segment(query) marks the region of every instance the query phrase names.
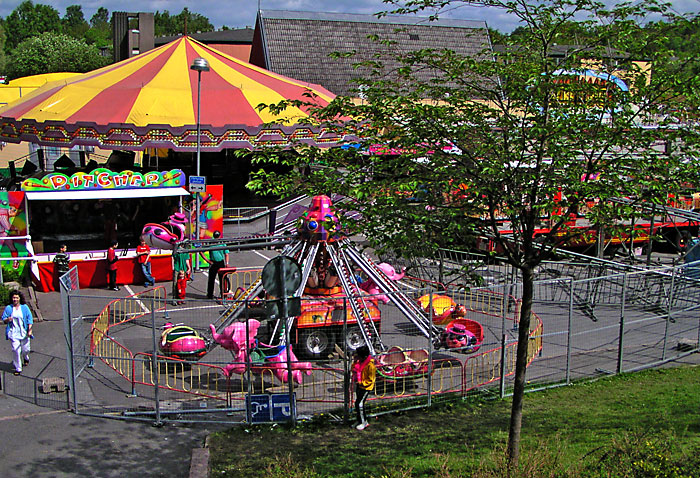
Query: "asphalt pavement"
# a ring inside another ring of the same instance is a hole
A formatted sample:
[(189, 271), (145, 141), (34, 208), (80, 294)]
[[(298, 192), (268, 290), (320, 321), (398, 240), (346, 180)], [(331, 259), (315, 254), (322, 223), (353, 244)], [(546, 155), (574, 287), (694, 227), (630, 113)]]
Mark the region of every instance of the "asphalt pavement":
[[(37, 293), (35, 306), (44, 320), (35, 322), (30, 365), (25, 367), (21, 376), (13, 376), (9, 341), (0, 346), (0, 377), (2, 384), (0, 395), (0, 434), (4, 442), (0, 456), (0, 475), (4, 478), (43, 477), (189, 477), (193, 450), (201, 449), (208, 434), (216, 428), (199, 425), (187, 426), (168, 424), (158, 428), (146, 423), (77, 415), (67, 410), (67, 392), (58, 392), (58, 385), (48, 389), (49, 393), (44, 393), (42, 383), (67, 377), (66, 350), (59, 292)], [(100, 290), (84, 291), (106, 296), (123, 296), (142, 290), (142, 286), (123, 286), (119, 292)], [(206, 295), (206, 277), (201, 273), (190, 289), (194, 296)]]
[[(143, 477), (200, 478), (206, 475), (206, 455), (202, 452), (207, 435), (223, 425), (176, 424), (168, 423), (161, 427), (155, 427), (149, 422), (137, 422), (80, 415), (67, 411), (67, 391), (59, 391), (54, 381), (67, 377), (66, 352), (60, 292), (38, 293), (25, 291), (39, 319), (35, 322), (30, 365), (25, 368), (21, 376), (13, 376), (9, 341), (0, 346), (0, 435), (4, 442), (0, 456), (0, 476), (4, 478)], [(260, 267), (279, 253), (275, 250), (234, 252), (229, 255), (229, 264), (238, 268)], [(100, 297), (90, 302), (90, 307), (103, 307), (111, 298), (124, 297), (145, 289), (140, 285), (125, 285), (118, 291), (87, 289), (81, 293)], [(207, 269), (195, 275), (187, 290), (187, 298), (206, 299)], [(122, 401), (124, 394), (117, 388), (106, 387), (95, 394), (97, 400)], [(244, 233), (240, 225), (226, 225), (225, 236)], [(156, 284), (165, 286), (169, 297), (170, 281)], [(46, 394), (41, 386), (45, 383), (52, 386)], [(104, 397), (105, 390), (115, 396)], [(254, 230), (261, 225), (249, 225)]]
[[(201, 452), (208, 434), (224, 426), (215, 424), (199, 425), (166, 423), (163, 427), (155, 427), (150, 423), (77, 415), (67, 410), (67, 393), (51, 386), (53, 381), (67, 376), (66, 353), (60, 293), (35, 293), (33, 304), (42, 319), (34, 324), (35, 338), (32, 342), (31, 363), (19, 377), (13, 376), (9, 341), (0, 346), (0, 379), (2, 383), (0, 394), (0, 436), (4, 441), (0, 458), (0, 476), (4, 478), (93, 477), (204, 477), (206, 455)], [(277, 254), (274, 250), (230, 253), (228, 262), (240, 270), (250, 267), (260, 267)], [(144, 289), (142, 285), (127, 285), (116, 291), (88, 289), (82, 292), (97, 297), (89, 303), (95, 307), (106, 304), (110, 298), (127, 296)], [(188, 298), (202, 299), (206, 297), (206, 272), (198, 273), (188, 288)], [(124, 393), (117, 388), (104, 388), (115, 397), (105, 397), (103, 389), (93, 399), (124, 400)], [(194, 455), (196, 472), (190, 475)], [(166, 287), (169, 296), (170, 282), (161, 282)], [(697, 353), (690, 361), (697, 363)], [(42, 388), (45, 383), (49, 385), (49, 391)]]

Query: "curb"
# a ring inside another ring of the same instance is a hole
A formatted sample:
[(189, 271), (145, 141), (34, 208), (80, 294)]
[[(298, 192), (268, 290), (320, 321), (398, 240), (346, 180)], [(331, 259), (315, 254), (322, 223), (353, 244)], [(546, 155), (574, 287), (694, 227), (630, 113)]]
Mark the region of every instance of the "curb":
[(30, 286), (26, 288), (28, 293), (30, 305), (31, 305), (34, 312), (35, 317), (35, 321), (42, 322), (44, 319), (38, 304), (38, 297), (37, 297), (33, 287)]
[(203, 448), (193, 448), (192, 453), (190, 467), (189, 478), (208, 478), (210, 470), (209, 467), (209, 459), (210, 455), (209, 448), (209, 436), (207, 435), (205, 439)]
[(193, 448), (192, 452), (189, 475), (189, 478), (208, 478), (209, 474), (209, 448)]

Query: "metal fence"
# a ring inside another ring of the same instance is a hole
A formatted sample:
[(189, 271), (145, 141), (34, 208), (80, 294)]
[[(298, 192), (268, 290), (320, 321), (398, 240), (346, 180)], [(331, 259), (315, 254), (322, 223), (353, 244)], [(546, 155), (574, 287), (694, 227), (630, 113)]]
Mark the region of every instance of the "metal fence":
[[(75, 382), (74, 409), (79, 413), (152, 421), (168, 420), (243, 423), (255, 421), (252, 398), (294, 395), (296, 418), (325, 413), (342, 420), (351, 416), (353, 392), (350, 386), (351, 347), (357, 335), (342, 300), (335, 301), (332, 326), (324, 329), (329, 346), (321, 356), (304, 356), (305, 329), (297, 325), (290, 335), (297, 357), (289, 371), (287, 361), (249, 354), (244, 358), (218, 345), (197, 362), (168, 357), (159, 349), (163, 322), (183, 323), (209, 338), (209, 324), (216, 324), (227, 306), (191, 300), (178, 307), (169, 307), (162, 287), (134, 296), (113, 301), (72, 291), (68, 296), (67, 310), (97, 310), (95, 314), (70, 318), (90, 323), (89, 351), (69, 343), (70, 362), (89, 361), (90, 365)], [(621, 271), (605, 274), (591, 265), (558, 262), (559, 276), (537, 282), (530, 331), (528, 383), (531, 388), (563, 385), (577, 379), (637, 370), (697, 352), (700, 333), (700, 281), (687, 275), (687, 266), (639, 270), (623, 267)], [(481, 288), (425, 288), (425, 282), (404, 280), (404, 293), (414, 300), (429, 292), (447, 295), (467, 309), (467, 317), (483, 325), (484, 339), (478, 350), (456, 350), (440, 347), (391, 304), (378, 303), (381, 314), (381, 340), (386, 349), (377, 353), (380, 371), (375, 392), (369, 400), (370, 414), (417, 406), (429, 406), (437, 400), (461, 398), (486, 390), (508, 395), (515, 366), (521, 285), (507, 281)], [(261, 342), (274, 342), (281, 332), (274, 321), (261, 320), (257, 338)], [(248, 286), (258, 279), (253, 272), (228, 277), (231, 289)], [(505, 279), (517, 277), (505, 268), (495, 265), (482, 271)], [(246, 310), (260, 310), (260, 303), (252, 303)], [(247, 312), (239, 321), (251, 320)], [(293, 386), (283, 380), (291, 375)]]

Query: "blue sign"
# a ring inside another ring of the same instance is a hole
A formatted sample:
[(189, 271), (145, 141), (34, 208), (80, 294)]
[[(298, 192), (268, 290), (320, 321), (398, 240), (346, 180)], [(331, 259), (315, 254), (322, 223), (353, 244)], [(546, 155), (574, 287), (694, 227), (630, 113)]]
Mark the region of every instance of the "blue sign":
[[(282, 422), (292, 420), (292, 413), (289, 393), (285, 394), (274, 394), (270, 395), (272, 408), (272, 420), (276, 422)], [(295, 401), (295, 394), (293, 394), (293, 398)]]
[(206, 180), (204, 176), (189, 176), (189, 186), (190, 192), (206, 192)]
[[(268, 394), (246, 395), (246, 405), (250, 413), (251, 423), (280, 422), (290, 421), (292, 417), (292, 413), (289, 394)], [(293, 400), (296, 400), (295, 394), (293, 394)]]

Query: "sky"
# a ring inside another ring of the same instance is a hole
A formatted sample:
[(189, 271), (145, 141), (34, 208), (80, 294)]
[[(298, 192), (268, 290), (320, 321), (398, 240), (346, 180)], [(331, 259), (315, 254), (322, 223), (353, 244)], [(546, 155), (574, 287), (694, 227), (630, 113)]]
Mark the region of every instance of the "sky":
[[(262, 10), (282, 10), (347, 13), (372, 14), (390, 9), (388, 5), (379, 0), (196, 0), (141, 0), (137, 2), (124, 2), (124, 0), (34, 0), (34, 4), (43, 4), (53, 6), (63, 17), (67, 6), (76, 4), (81, 5), (85, 17), (88, 21), (100, 6), (107, 8), (110, 14), (114, 11), (125, 11), (134, 12), (137, 4), (140, 11), (169, 11), (171, 15), (180, 13), (185, 6), (192, 12), (206, 16), (217, 29), (225, 25), (232, 28), (254, 27), (258, 3)], [(454, 2), (439, 16), (446, 18), (486, 21), (489, 27), (508, 33), (518, 26), (515, 19), (498, 10), (484, 7), (470, 7)], [(673, 0), (673, 8), (679, 13), (684, 13), (700, 11), (700, 0)], [(0, 0), (0, 17), (7, 17), (23, 0)]]

